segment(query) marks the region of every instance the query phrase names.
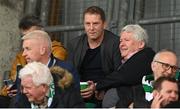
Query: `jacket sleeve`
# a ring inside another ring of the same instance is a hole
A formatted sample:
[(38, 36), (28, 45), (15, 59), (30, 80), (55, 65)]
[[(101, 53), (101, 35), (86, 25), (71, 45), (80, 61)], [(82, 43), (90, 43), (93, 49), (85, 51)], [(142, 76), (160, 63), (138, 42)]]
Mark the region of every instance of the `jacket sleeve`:
[(85, 103), (84, 103), (83, 99), (80, 94), (80, 90), (71, 86), (72, 87), (69, 87), (66, 91), (65, 89), (65, 93), (63, 97), (65, 105), (65, 107), (74, 108), (84, 108), (85, 107)]
[(141, 52), (134, 55), (128, 60), (127, 60), (124, 64), (120, 65), (119, 69), (106, 76), (103, 80), (97, 83), (96, 88), (98, 90), (103, 90), (114, 87), (118, 87), (124, 85), (132, 85), (141, 84), (141, 81), (143, 76), (151, 73), (152, 72), (151, 67), (151, 63), (155, 53), (153, 52), (147, 53)]

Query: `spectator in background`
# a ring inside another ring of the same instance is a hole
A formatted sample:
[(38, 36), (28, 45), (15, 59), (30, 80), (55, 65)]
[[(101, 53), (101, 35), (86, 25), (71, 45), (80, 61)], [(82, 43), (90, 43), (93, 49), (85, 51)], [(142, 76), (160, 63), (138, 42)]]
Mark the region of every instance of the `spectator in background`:
[(141, 80), (144, 75), (151, 74), (152, 72), (151, 67), (151, 63), (155, 54), (155, 53), (151, 48), (147, 47), (148, 40), (148, 36), (146, 32), (141, 26), (137, 25), (130, 24), (122, 28), (120, 35), (120, 42), (119, 46), (122, 58), (121, 62), (124, 64), (120, 65), (117, 71), (115, 71), (102, 80), (98, 82), (97, 81), (96, 89), (100, 91), (103, 90), (110, 88), (106, 93), (103, 100), (103, 107), (109, 108), (112, 107), (116, 106), (116, 105), (119, 100), (119, 107), (128, 107), (130, 103), (129, 104), (129, 99), (134, 99), (132, 98), (133, 88), (134, 86), (141, 84)]
[(148, 107), (147, 103), (153, 99), (153, 85), (154, 81), (161, 77), (168, 77), (175, 78), (177, 80), (179, 79), (179, 75), (176, 75), (176, 73), (178, 70), (178, 60), (176, 54), (172, 50), (164, 49), (162, 50), (161, 50), (155, 55), (151, 64), (151, 68), (153, 72), (153, 74), (149, 75), (145, 75), (142, 80), (142, 85), (136, 87), (136, 89), (134, 95), (134, 107), (140, 107), (145, 108), (143, 107)]
[[(39, 30), (35, 30), (33, 31), (28, 33), (22, 37), (23, 43), (23, 52), (22, 56), (25, 58), (27, 63), (30, 63), (35, 61), (40, 62), (48, 66), (49, 67), (55, 66), (59, 66), (63, 68), (68, 70), (73, 76), (73, 83), (75, 86), (75, 87), (79, 89), (79, 77), (77, 72), (75, 68), (70, 64), (66, 62), (60, 60), (56, 58), (51, 54), (51, 50), (52, 46), (51, 41), (49, 35), (45, 31)], [(17, 94), (13, 92), (18, 90), (10, 90), (9, 94), (11, 94), (15, 95)], [(19, 100), (18, 95), (16, 96), (17, 100)], [(21, 83), (17, 83), (18, 86)], [(19, 89), (18, 87), (17, 89)]]
[[(37, 30), (43, 30), (43, 26), (41, 21), (37, 16), (31, 15), (27, 15), (25, 16), (20, 20), (19, 24), (19, 28), (21, 36), (22, 36), (32, 31)], [(16, 56), (14, 61), (13, 62), (10, 74), (9, 75), (9, 79), (13, 80), (14, 82), (16, 78), (17, 68), (18, 65), (24, 66), (27, 63), (25, 58), (22, 55), (22, 51), (20, 51)], [(56, 41), (55, 39), (53, 42), (52, 40), (52, 54), (57, 58), (61, 60), (65, 60), (67, 56), (67, 52), (66, 50), (61, 43), (61, 42)], [(1, 91), (0, 95), (5, 96), (7, 96), (7, 91), (10, 89), (6, 86), (4, 86)]]
[(178, 91), (179, 93), (178, 84), (175, 78), (167, 77), (160, 77), (156, 80), (155, 81), (153, 85), (154, 90), (153, 91), (153, 99), (150, 107), (153, 108), (162, 108), (166, 106), (168, 104), (172, 102), (178, 101), (179, 96)]
[(71, 84), (72, 82), (72, 75), (65, 69), (63, 69), (59, 67), (52, 67), (50, 72), (49, 68), (45, 65), (39, 62), (31, 62), (33, 63), (28, 63), (25, 67), (20, 70), (19, 78), (21, 79), (22, 92), (19, 98), (19, 101), (14, 102), (14, 104), (11, 104), (11, 107), (16, 108), (33, 108), (31, 109), (38, 108), (66, 108), (70, 107), (73, 108), (77, 108), (84, 107), (84, 103), (79, 91), (79, 89), (75, 88), (73, 88)]
[(40, 62), (48, 66), (49, 67), (55, 66), (59, 66), (63, 68), (68, 70), (73, 76), (74, 82), (77, 88), (79, 89), (79, 78), (78, 73), (77, 73), (75, 68), (70, 64), (66, 62), (60, 60), (54, 57), (51, 53), (52, 44), (49, 35), (45, 31), (39, 30), (35, 30), (27, 34), (22, 37), (23, 43), (23, 52), (22, 56), (25, 58), (27, 63), (29, 63), (35, 61)]
[[(41, 20), (36, 16), (32, 15), (28, 15), (24, 17), (23, 17), (20, 22), (19, 25), (20, 32), (22, 36), (34, 30), (44, 30)], [(51, 39), (52, 41), (52, 54), (57, 58), (61, 60), (66, 60), (67, 56), (67, 52), (65, 48), (64, 47), (61, 42)]]
[(88, 88), (81, 91), (81, 94), (83, 98), (84, 98), (86, 102), (96, 103), (96, 107), (100, 107), (101, 101), (99, 101), (95, 98), (94, 93), (95, 95), (95, 83), (96, 83), (104, 79), (107, 75), (111, 74), (114, 70), (118, 68), (118, 67), (121, 63), (120, 58), (120, 52), (118, 47), (119, 43), (119, 37), (115, 35), (109, 31), (105, 29), (106, 27), (106, 22), (105, 15), (104, 11), (100, 8), (96, 6), (91, 6), (86, 9), (83, 14), (84, 24), (85, 31), (86, 33), (69, 41), (68, 47), (69, 59), (77, 69), (80, 75), (80, 81), (84, 82), (88, 82)]

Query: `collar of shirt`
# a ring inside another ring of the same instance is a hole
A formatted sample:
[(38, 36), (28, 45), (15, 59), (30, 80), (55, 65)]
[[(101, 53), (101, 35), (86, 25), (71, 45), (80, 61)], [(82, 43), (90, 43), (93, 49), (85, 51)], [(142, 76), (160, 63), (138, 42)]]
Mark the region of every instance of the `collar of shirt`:
[(133, 52), (129, 54), (128, 54), (126, 59), (123, 58), (121, 62), (124, 63), (135, 54), (139, 51), (137, 50)]
[(49, 58), (48, 63), (45, 65), (48, 66), (51, 60), (51, 58)]

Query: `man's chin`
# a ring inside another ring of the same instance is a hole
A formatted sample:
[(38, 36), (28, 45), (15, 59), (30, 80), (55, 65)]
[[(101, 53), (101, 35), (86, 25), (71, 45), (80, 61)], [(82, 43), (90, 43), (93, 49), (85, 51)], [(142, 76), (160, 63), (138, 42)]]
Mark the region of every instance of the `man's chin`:
[(28, 97), (28, 101), (30, 102), (34, 102), (34, 100), (30, 97)]
[(34, 62), (31, 60), (27, 60), (27, 64), (28, 63)]

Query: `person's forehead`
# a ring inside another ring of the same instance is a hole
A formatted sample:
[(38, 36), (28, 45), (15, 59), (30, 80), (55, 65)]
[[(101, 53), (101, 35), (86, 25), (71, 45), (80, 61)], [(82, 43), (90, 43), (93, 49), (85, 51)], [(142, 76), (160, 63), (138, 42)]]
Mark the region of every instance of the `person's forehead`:
[(101, 16), (99, 14), (95, 14), (87, 13), (86, 15), (85, 13), (84, 20), (84, 21), (88, 20), (92, 18), (94, 19), (92, 20), (101, 20)]
[(134, 37), (132, 32), (128, 32), (124, 31), (120, 33), (120, 40), (125, 39), (127, 39), (132, 40), (136, 42), (141, 42), (137, 40), (136, 41), (135, 37)]
[(40, 46), (41, 42), (36, 39), (27, 39), (23, 40), (23, 47), (31, 47), (38, 48)]
[(178, 85), (176, 83), (169, 81), (163, 81), (162, 85), (161, 86), (162, 89), (169, 90), (178, 90)]
[(39, 42), (38, 39), (34, 38), (29, 38), (31, 39), (27, 39), (23, 40), (23, 42), (28, 43), (38, 43)]
[(160, 61), (173, 65), (175, 64), (176, 66), (177, 62), (177, 58), (173, 53), (167, 52), (162, 52), (164, 53), (160, 53), (159, 56), (159, 61)]
[(31, 76), (26, 76), (22, 78), (21, 79), (21, 83), (24, 85), (28, 85), (29, 86), (33, 85), (33, 81)]
[(132, 36), (132, 32), (128, 32), (124, 31), (120, 33), (121, 37), (120, 38), (124, 36)]

